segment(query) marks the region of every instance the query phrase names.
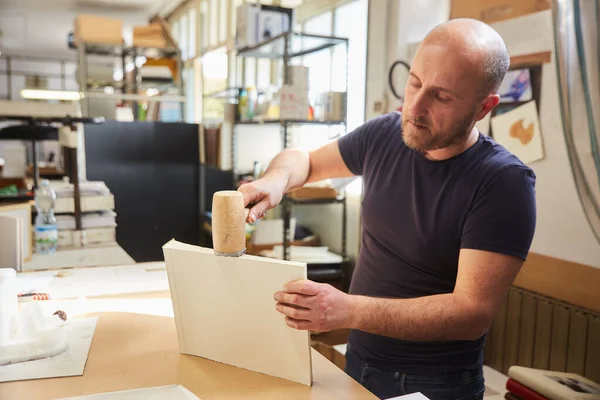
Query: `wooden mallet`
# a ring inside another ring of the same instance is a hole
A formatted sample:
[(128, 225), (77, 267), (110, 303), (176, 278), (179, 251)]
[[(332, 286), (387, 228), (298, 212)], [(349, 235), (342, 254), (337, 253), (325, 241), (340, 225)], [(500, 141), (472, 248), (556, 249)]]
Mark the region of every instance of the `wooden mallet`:
[(248, 210), (244, 206), (244, 201), (242, 193), (237, 191), (220, 191), (213, 194), (212, 213), (212, 229), (213, 249), (216, 255), (230, 257), (241, 257), (246, 251), (246, 221)]

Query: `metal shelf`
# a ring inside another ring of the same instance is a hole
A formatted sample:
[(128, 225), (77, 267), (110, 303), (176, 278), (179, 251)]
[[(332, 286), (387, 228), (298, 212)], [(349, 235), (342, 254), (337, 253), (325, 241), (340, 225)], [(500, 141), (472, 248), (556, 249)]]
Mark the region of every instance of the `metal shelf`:
[(232, 87), (233, 88), (228, 88), (214, 92), (208, 93), (202, 96), (205, 98), (208, 99), (237, 99), (242, 88)]
[[(272, 59), (288, 58), (289, 59), (324, 50), (340, 44), (347, 44), (348, 39), (339, 37), (315, 35), (292, 32), (286, 32), (260, 44), (248, 48), (238, 49), (237, 55), (241, 57), (263, 58)], [(286, 50), (286, 42), (288, 46)]]
[(340, 268), (310, 269), (311, 264), (308, 264), (309, 269), (307, 269), (307, 277), (309, 280), (317, 282), (322, 281), (327, 281), (341, 279), (344, 275), (343, 270)]
[(93, 43), (84, 43), (81, 45), (85, 50), (88, 55), (107, 56), (120, 57), (123, 53), (124, 46), (122, 45), (107, 44)]
[(57, 123), (67, 125), (74, 123), (104, 123), (105, 119), (102, 117), (91, 118), (71, 117), (55, 117), (33, 116), (11, 115), (0, 115), (0, 121), (17, 121), (26, 122), (30, 124), (48, 124)]
[[(306, 34), (291, 32), (286, 32), (271, 39), (253, 47), (237, 49), (236, 57), (247, 58), (278, 59), (283, 61), (283, 82), (289, 82), (289, 71), (288, 67), (291, 63), (291, 59), (331, 48), (338, 45), (344, 46), (346, 54), (346, 68), (345, 72), (347, 92), (347, 69), (348, 39), (344, 38)], [(347, 204), (345, 196), (341, 196), (331, 199), (320, 199), (298, 200), (285, 196), (281, 203), (283, 224), (283, 252), (282, 257), (285, 261), (290, 259), (290, 244), (289, 237), (293, 206), (327, 204), (341, 204), (343, 208), (342, 213), (341, 236), (341, 262), (321, 264), (317, 263), (308, 263), (308, 278), (317, 281), (329, 281), (338, 280), (343, 281), (345, 286), (349, 274), (348, 270), (347, 245)], [(347, 126), (346, 115), (343, 120), (329, 121), (301, 119), (283, 119), (239, 120), (239, 110), (232, 125), (251, 126), (271, 125), (280, 127), (283, 135), (283, 149), (290, 148), (290, 139), (294, 125), (331, 126), (341, 126), (347, 133)], [(239, 97), (243, 88), (231, 87), (216, 92), (205, 94), (204, 99), (221, 99), (239, 103)], [(236, 137), (239, 133), (237, 129), (233, 129), (231, 137), (231, 151), (232, 169), (236, 171)]]
[(138, 56), (142, 56), (148, 58), (161, 58), (178, 57), (181, 51), (177, 48), (166, 48), (144, 47), (128, 47), (123, 50), (124, 55)]
[(87, 55), (110, 56), (116, 57), (127, 56), (143, 56), (147, 58), (170, 57), (174, 57), (178, 56), (180, 52), (178, 48), (168, 48), (146, 47), (126, 47), (122, 45), (104, 44), (88, 43), (84, 43), (83, 46)]
[[(113, 45), (85, 43), (77, 47), (78, 61), (78, 83), (82, 91), (88, 89), (80, 101), (82, 113), (85, 117), (90, 114), (90, 98), (96, 98), (106, 100), (114, 100), (131, 102), (134, 118), (138, 120), (139, 115), (138, 101), (168, 102), (179, 102), (181, 121), (185, 121), (185, 106), (186, 98), (182, 75), (183, 63), (180, 50), (174, 47), (159, 48), (155, 47), (127, 47), (123, 45)], [(128, 60), (134, 59), (132, 73), (134, 83), (126, 84), (124, 75), (122, 81), (112, 82), (110, 86), (121, 92), (120, 94), (115, 93), (109, 94), (99, 93), (88, 90), (94, 86), (89, 86), (88, 72), (88, 65), (91, 61), (90, 57), (95, 55), (114, 57), (120, 59), (122, 71), (126, 71)], [(170, 58), (176, 60), (177, 70), (175, 80), (178, 76), (178, 82), (168, 82), (162, 79), (158, 82), (150, 77), (142, 78), (139, 83), (140, 69), (135, 61), (136, 57), (155, 58)], [(137, 92), (149, 88), (154, 88), (165, 90), (176, 88), (177, 93), (160, 96), (154, 96), (150, 97), (141, 95)]]
[(340, 204), (345, 201), (345, 197), (342, 196), (335, 198), (312, 199), (300, 200), (289, 198), (288, 196), (284, 196), (284, 200), (289, 203), (293, 205), (319, 205)]
[(347, 123), (344, 121), (331, 121), (309, 120), (296, 120), (287, 119), (283, 120), (272, 120), (244, 121), (240, 121), (236, 122), (236, 125), (263, 125), (261, 124), (270, 125), (332, 125), (344, 125)]
[(0, 203), (5, 202), (22, 202), (34, 200), (34, 196), (33, 194), (29, 195), (8, 195), (0, 194)]

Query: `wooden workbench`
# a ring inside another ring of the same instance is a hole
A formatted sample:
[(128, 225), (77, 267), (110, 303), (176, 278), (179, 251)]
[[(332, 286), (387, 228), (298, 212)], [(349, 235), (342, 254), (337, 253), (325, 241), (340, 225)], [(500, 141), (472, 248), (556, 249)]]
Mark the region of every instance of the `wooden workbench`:
[(122, 390), (177, 384), (183, 385), (202, 400), (250, 399), (377, 399), (373, 395), (312, 348), (313, 386), (309, 387), (281, 379), (241, 369), (193, 356), (179, 354), (175, 324), (172, 318), (140, 314), (122, 313), (99, 313), (87, 315), (99, 317), (88, 359), (83, 376), (0, 383), (0, 399), (51, 399)]

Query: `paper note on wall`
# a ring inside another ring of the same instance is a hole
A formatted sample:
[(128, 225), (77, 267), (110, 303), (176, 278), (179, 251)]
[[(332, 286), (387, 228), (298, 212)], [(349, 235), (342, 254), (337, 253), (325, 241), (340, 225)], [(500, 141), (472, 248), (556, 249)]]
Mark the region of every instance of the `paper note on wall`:
[(503, 146), (509, 151), (519, 158), (523, 163), (528, 164), (539, 160), (544, 157), (540, 125), (535, 100), (495, 116), (491, 120), (492, 133), (494, 140)]

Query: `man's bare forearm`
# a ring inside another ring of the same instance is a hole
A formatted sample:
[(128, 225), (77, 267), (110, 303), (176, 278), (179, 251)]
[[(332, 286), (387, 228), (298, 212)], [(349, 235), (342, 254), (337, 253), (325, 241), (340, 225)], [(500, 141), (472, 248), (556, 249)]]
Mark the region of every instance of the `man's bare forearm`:
[(309, 153), (305, 151), (297, 149), (286, 149), (275, 157), (271, 162), (265, 173), (266, 178), (271, 178), (281, 179), (286, 182), (284, 192), (303, 185), (307, 182), (310, 174), (310, 160)]
[(474, 340), (482, 336), (489, 322), (489, 318), (482, 308), (454, 294), (443, 294), (410, 299), (390, 299), (359, 296), (351, 296), (351, 307), (349, 327), (353, 329), (404, 340), (419, 341)]

